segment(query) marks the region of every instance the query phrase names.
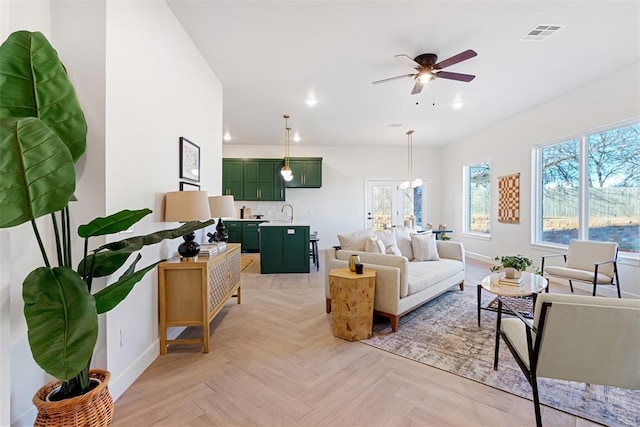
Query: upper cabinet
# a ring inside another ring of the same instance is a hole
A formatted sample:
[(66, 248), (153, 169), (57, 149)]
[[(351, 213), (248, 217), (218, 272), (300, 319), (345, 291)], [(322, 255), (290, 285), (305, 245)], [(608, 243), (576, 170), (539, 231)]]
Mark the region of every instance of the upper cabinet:
[(293, 177), (291, 181), (285, 183), (286, 187), (291, 188), (320, 188), (322, 185), (322, 157), (308, 157), (304, 158), (296, 157), (289, 157), (289, 165), (292, 171)]
[(252, 201), (285, 201), (285, 190), (284, 181), (279, 171), (283, 165), (283, 159), (237, 159), (225, 158), (223, 161), (223, 193), (226, 195), (233, 195), (235, 200)]

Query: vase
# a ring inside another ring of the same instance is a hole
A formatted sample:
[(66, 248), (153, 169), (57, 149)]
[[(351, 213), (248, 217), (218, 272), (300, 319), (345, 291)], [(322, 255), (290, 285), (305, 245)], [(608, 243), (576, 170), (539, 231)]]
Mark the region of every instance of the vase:
[(110, 377), (110, 372), (104, 370), (94, 369), (89, 371), (89, 379), (98, 379), (101, 383), (83, 395), (57, 401), (46, 401), (46, 397), (62, 384), (59, 380), (53, 381), (40, 388), (33, 398), (33, 402), (38, 411), (33, 427), (73, 427), (87, 426), (96, 427), (106, 427), (111, 426), (113, 417), (114, 407), (112, 398), (108, 390), (108, 384)]
[(356, 264), (360, 264), (360, 259), (359, 255), (353, 254), (352, 254), (349, 259), (349, 270), (353, 272), (356, 272)]
[(520, 278), (521, 276), (521, 271), (518, 270), (514, 268), (508, 267), (504, 269), (505, 273), (505, 278), (512, 279)]

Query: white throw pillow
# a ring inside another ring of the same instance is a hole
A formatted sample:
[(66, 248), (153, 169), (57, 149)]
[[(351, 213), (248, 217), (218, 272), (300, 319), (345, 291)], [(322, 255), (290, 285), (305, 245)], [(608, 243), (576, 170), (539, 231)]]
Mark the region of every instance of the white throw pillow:
[(388, 229), (386, 230), (380, 230), (374, 231), (374, 234), (381, 240), (385, 247), (386, 248), (387, 248), (393, 245), (397, 246), (397, 242), (395, 232), (393, 229)]
[(395, 227), (395, 234), (397, 242), (397, 245), (402, 255), (406, 257), (410, 261), (414, 260), (413, 248), (412, 250), (410, 229), (402, 227)]
[(337, 235), (341, 248), (348, 250), (364, 251), (366, 245), (367, 239), (373, 235), (373, 231), (370, 229), (363, 230), (354, 232), (347, 234), (342, 235), (341, 233)]
[(392, 245), (388, 247), (385, 254), (392, 255), (402, 256), (402, 254), (397, 246), (398, 245)]
[(367, 252), (378, 253), (384, 254), (385, 252), (385, 248), (383, 243), (377, 236), (373, 236), (373, 237), (368, 238), (366, 243), (365, 246), (365, 251)]
[(419, 261), (432, 261), (439, 260), (439, 255), (437, 251), (437, 247), (433, 233), (426, 233), (424, 234), (412, 234), (411, 237), (412, 248), (415, 259)]

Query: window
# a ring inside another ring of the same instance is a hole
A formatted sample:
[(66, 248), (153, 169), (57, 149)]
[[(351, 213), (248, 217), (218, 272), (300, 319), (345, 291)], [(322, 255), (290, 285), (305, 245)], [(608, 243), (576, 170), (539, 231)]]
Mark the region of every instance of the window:
[(636, 254), (640, 252), (639, 241), (640, 233), (640, 122), (586, 134), (571, 139), (537, 148), (539, 185), (537, 209), (536, 242), (567, 245), (570, 239), (582, 239), (617, 242), (621, 252)]
[(465, 187), (466, 193), (465, 222), (464, 226), (465, 232), (471, 233), (490, 234), (490, 217), (491, 195), (491, 172), (489, 160), (483, 162), (473, 163), (465, 166)]

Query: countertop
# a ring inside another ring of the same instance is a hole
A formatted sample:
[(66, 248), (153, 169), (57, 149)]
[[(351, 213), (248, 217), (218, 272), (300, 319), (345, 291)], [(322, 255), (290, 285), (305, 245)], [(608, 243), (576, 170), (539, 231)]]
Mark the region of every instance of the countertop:
[(259, 227), (272, 226), (282, 227), (303, 226), (310, 226), (310, 223), (307, 221), (296, 221), (292, 222), (285, 220), (275, 220), (277, 221), (268, 222), (264, 222), (259, 225)]

